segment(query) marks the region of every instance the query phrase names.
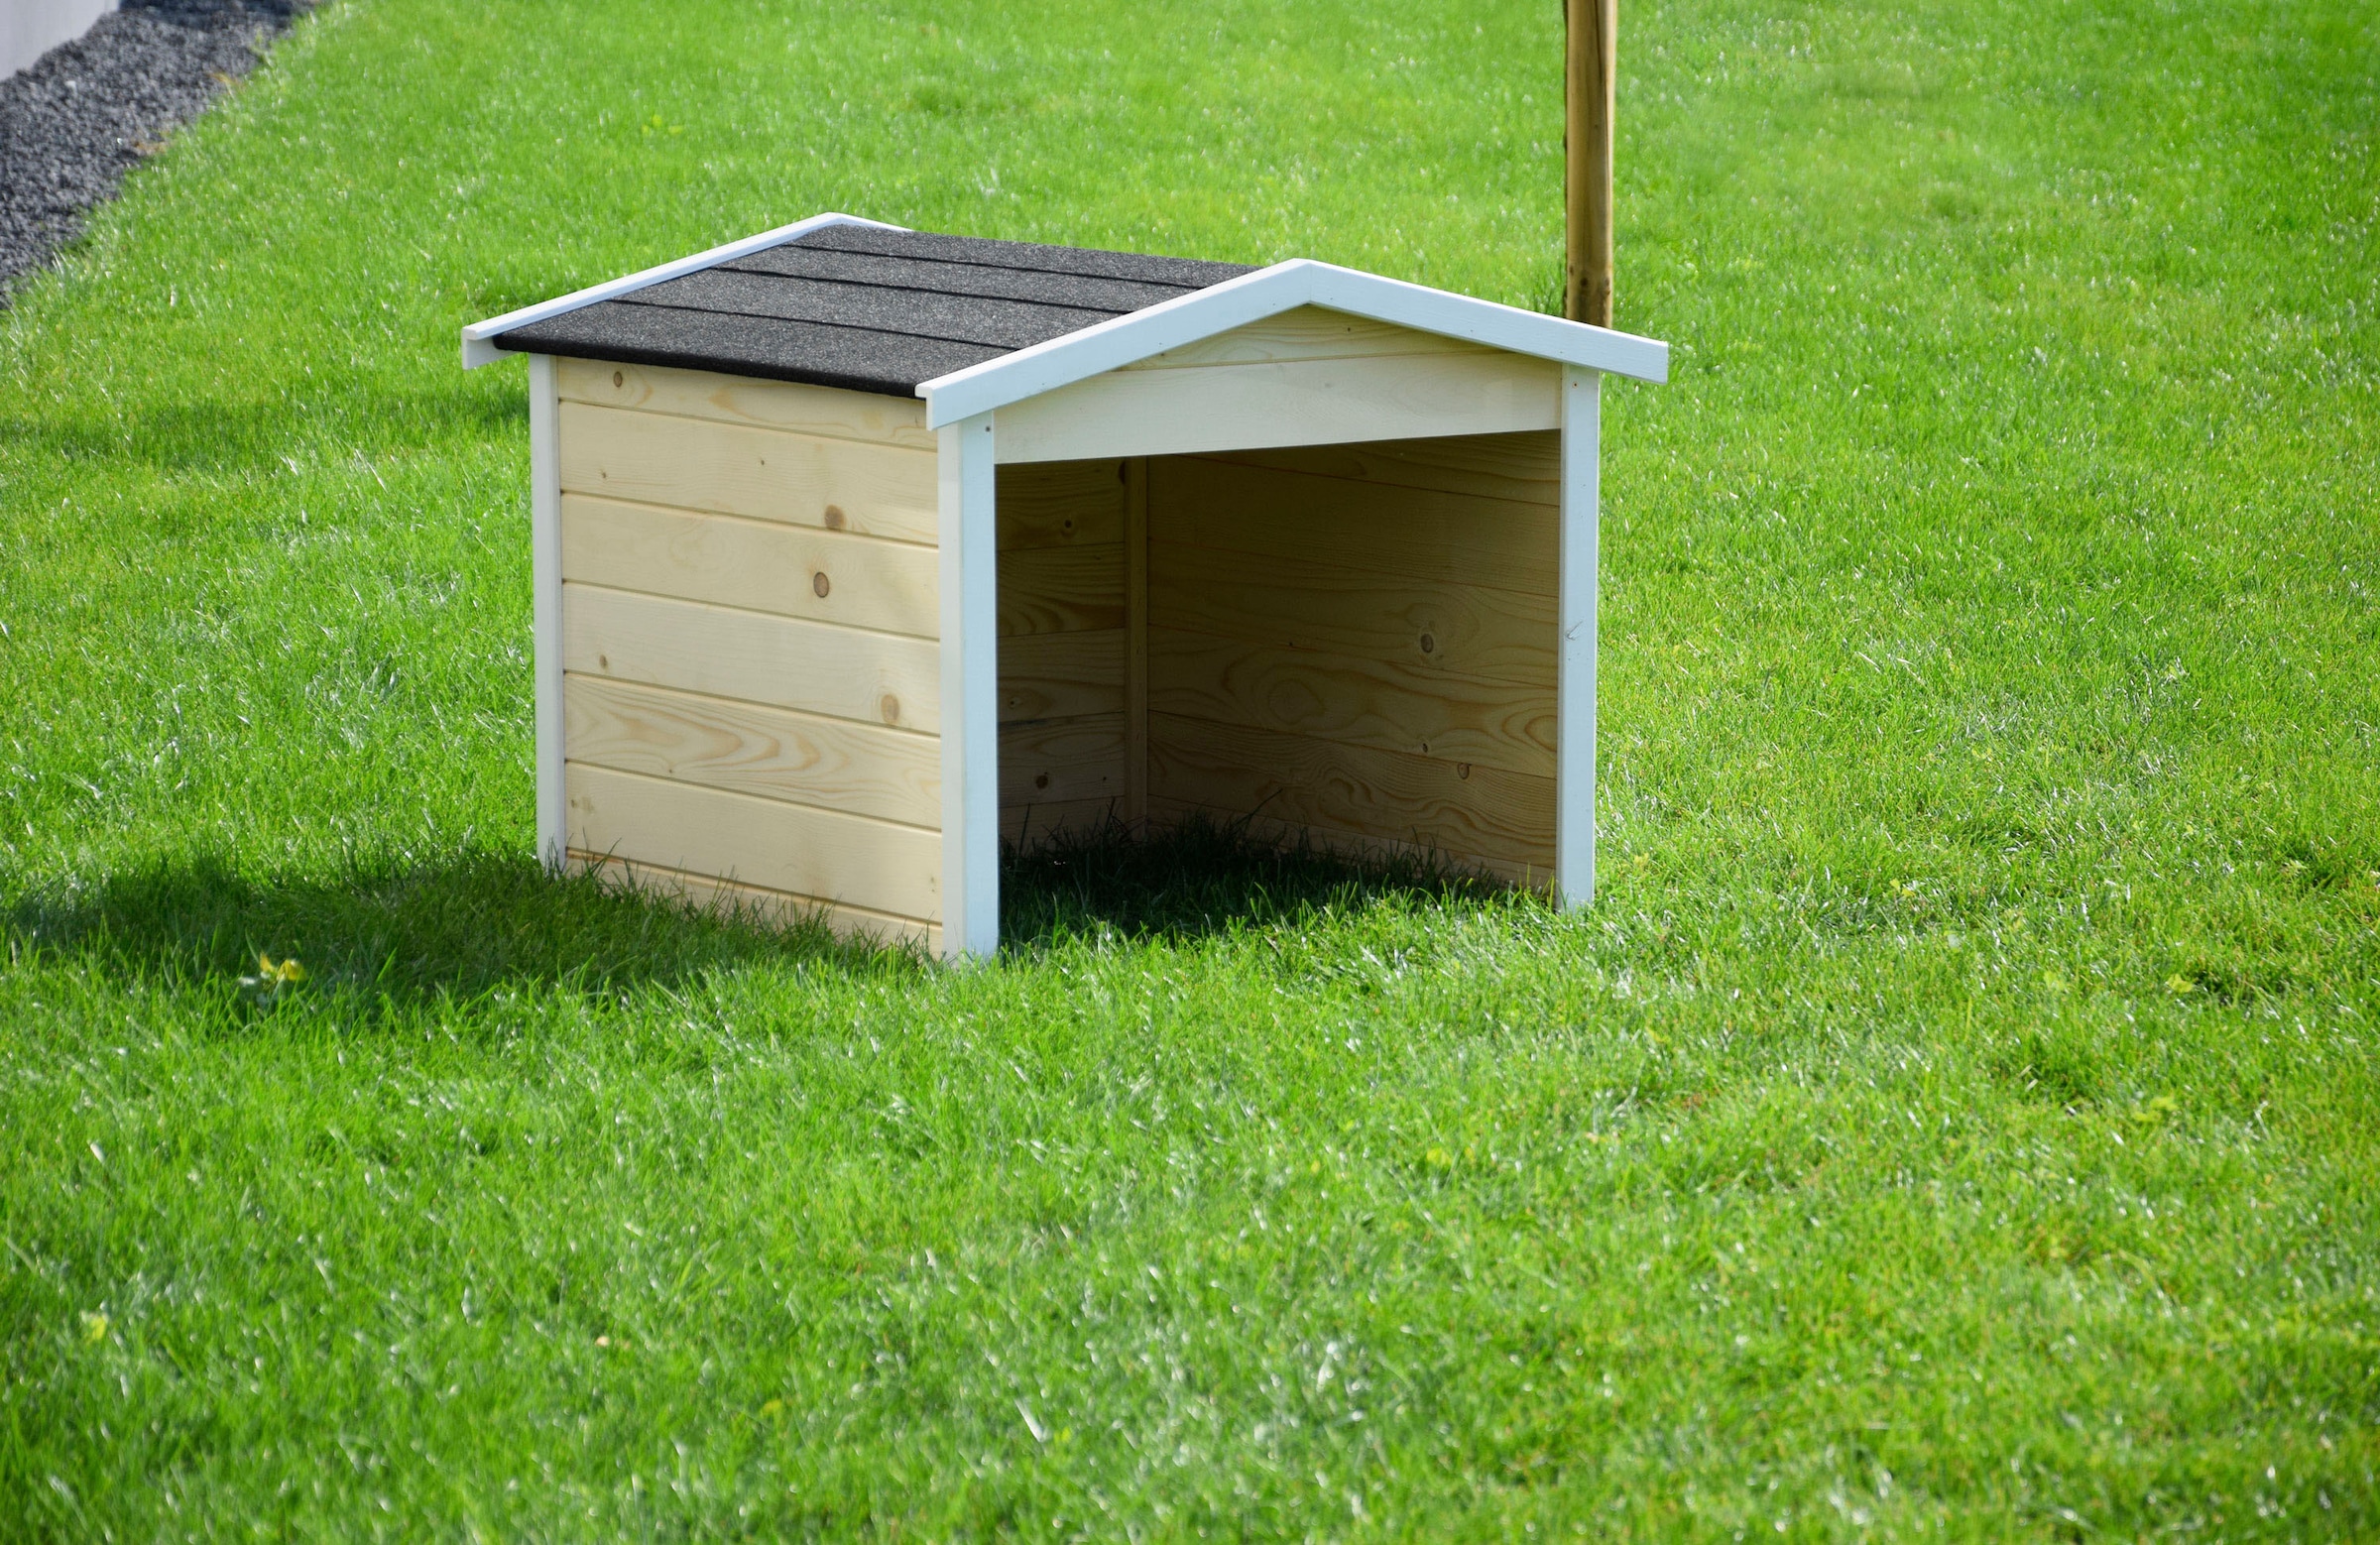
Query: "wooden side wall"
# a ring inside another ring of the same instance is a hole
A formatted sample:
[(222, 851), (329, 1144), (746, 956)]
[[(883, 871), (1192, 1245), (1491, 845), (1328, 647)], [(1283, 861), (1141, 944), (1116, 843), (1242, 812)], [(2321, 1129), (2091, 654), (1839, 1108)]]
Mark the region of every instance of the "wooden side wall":
[(824, 910), (836, 927), (937, 945), (941, 898), (936, 446), (918, 402), (687, 371), (565, 360), (558, 362), (566, 832), (571, 860), (625, 870), (641, 883), (777, 913)]
[(1551, 430), (1151, 458), (1148, 464), (1148, 789), (1152, 817), (1256, 815), (1266, 830), (1304, 829), (1327, 843), (1377, 850), (1417, 847), (1529, 884), (1545, 884), (1553, 864), (1559, 441)]
[(1108, 459), (1001, 466), (997, 484), (1000, 613), (1001, 824), (1004, 841), (1025, 843), (1122, 814), (1126, 785), (1126, 485), (1124, 463)]

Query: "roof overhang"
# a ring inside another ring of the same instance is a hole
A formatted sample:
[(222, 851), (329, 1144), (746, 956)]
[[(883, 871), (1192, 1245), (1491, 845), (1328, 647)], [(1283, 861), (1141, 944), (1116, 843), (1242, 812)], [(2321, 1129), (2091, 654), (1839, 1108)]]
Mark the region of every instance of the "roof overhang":
[[(927, 424), (936, 427), (1004, 407), (1288, 310), (1307, 305), (1658, 384), (1668, 379), (1667, 343), (1310, 260), (1285, 261), (923, 383), (915, 391), (927, 404)], [(903, 229), (887, 223), (831, 211), (462, 327), (461, 359), (466, 370), (506, 357), (493, 341), (503, 333), (790, 242), (812, 231), (839, 224)]]
[(992, 411), (1294, 308), (1308, 305), (1657, 384), (1668, 380), (1667, 343), (1301, 258), (1278, 264), (923, 383), (916, 392), (926, 402), (928, 427), (937, 427)]
[(492, 340), (506, 332), (793, 241), (812, 231), (834, 225), (856, 225), (887, 229), (903, 228), (847, 214), (828, 212), (462, 327), (461, 334), (462, 367), (469, 369), (507, 357)]

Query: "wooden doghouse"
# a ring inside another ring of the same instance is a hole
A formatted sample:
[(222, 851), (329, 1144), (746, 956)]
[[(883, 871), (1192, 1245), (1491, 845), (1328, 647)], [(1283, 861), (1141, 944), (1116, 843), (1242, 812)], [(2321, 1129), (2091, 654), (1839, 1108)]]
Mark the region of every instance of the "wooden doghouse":
[(1665, 380), (1665, 344), (1309, 261), (1243, 266), (946, 236), (828, 214), (465, 328), (464, 364), (530, 355), (539, 847), (547, 864), (614, 864), (674, 889), (827, 911), (839, 926), (917, 937), (942, 954), (989, 954), (997, 944), (1001, 845), (1091, 820), (1167, 821), (1198, 810), (1364, 849), (1424, 848), (1584, 903), (1593, 894), (1599, 382), (1603, 373)]

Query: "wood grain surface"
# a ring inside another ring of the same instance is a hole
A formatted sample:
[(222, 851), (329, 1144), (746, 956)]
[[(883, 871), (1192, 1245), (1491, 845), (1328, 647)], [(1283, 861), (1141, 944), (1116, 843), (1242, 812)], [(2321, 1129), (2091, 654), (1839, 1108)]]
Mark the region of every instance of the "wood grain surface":
[(930, 451), (564, 401), (559, 412), (560, 486), (566, 492), (751, 517), (933, 545), (937, 538), (936, 454)]
[(1002, 723), (1123, 711), (1125, 704), (1125, 632), (1120, 628), (1095, 632), (1012, 636), (1001, 638), (999, 664), (999, 717)]
[(562, 501), (563, 576), (568, 580), (932, 639), (939, 628), (937, 563), (934, 548), (816, 528), (565, 494)]
[(564, 679), (569, 759), (601, 767), (937, 829), (941, 820), (939, 739), (933, 736), (596, 677), (572, 675)]
[(930, 732), (939, 731), (940, 671), (936, 643), (816, 622), (578, 584), (564, 584), (562, 660), (567, 671), (789, 708), (867, 723)]
[(1553, 853), (1554, 781), (1486, 768), (1195, 719), (1159, 712), (1151, 718), (1150, 768), (1151, 799), (1179, 800), (1234, 814), (1257, 814), (1297, 825), (1409, 842), (1464, 858), (1550, 869)]
[(923, 920), (938, 920), (942, 837), (939, 832), (571, 762), (566, 772), (569, 848)]
[(1487, 345), (1309, 305), (1302, 306), (1215, 334), (1121, 368), (1128, 370), (1152, 370), (1207, 365), (1266, 363), (1300, 360), (1407, 354), (1498, 352)]
[(1238, 638), (1289, 650), (1325, 652), (1393, 662), (1418, 681), (1446, 680), (1445, 692), (1458, 694), (1462, 678), (1551, 688), (1556, 684), (1555, 602), (1551, 596), (1449, 583), (1424, 574), (1403, 580), (1331, 564), (1275, 565), (1221, 549), (1166, 542), (1152, 549), (1149, 576), (1149, 622), (1153, 626)]
[(858, 944), (918, 945), (930, 956), (939, 954), (941, 929), (933, 923), (772, 890), (582, 851), (568, 854), (573, 868), (591, 871), (608, 884), (642, 894), (663, 897), (705, 912), (747, 918), (767, 926), (787, 927), (818, 916), (838, 938)]
[(1000, 786), (1002, 804), (1121, 797), (1124, 791), (1125, 721), (1121, 711), (1007, 725), (1001, 731)]
[(1554, 771), (1556, 731), (1554, 693), (1547, 687), (1449, 679), (1390, 660), (1279, 649), (1269, 645), (1156, 628), (1150, 634), (1151, 712), (1167, 713), (1550, 777)]
[(1370, 483), (1556, 506), (1559, 500), (1560, 438), (1557, 430), (1461, 435), (1247, 450), (1225, 453), (1215, 459)]
[(1175, 457), (1151, 461), (1150, 528), (1154, 542), (1181, 542), (1250, 554), (1286, 568), (1317, 564), (1549, 596), (1555, 595), (1559, 514), (1552, 506), (1388, 485), (1375, 485), (1208, 457)]
[(999, 552), (999, 632), (1004, 636), (1116, 630), (1125, 626), (1126, 566), (1124, 545), (1119, 541), (1088, 545), (1032, 547)]
[(1030, 547), (1093, 545), (1123, 541), (1124, 485), (1120, 463), (1113, 459), (1015, 464), (998, 469), (996, 486), (997, 541), (1002, 552)]
[(1074, 459), (1096, 455), (1167, 455), (1269, 446), (1547, 429), (1557, 424), (1560, 367), (1548, 359), (1488, 350), (1179, 366), (1171, 369), (1110, 371), (999, 409), (997, 457), (1005, 462)]
[(705, 371), (566, 359), (558, 360), (559, 395), (565, 400), (607, 408), (628, 409), (823, 436), (892, 444), (930, 452), (937, 448), (934, 432), (926, 428), (923, 401), (809, 385), (760, 380)]

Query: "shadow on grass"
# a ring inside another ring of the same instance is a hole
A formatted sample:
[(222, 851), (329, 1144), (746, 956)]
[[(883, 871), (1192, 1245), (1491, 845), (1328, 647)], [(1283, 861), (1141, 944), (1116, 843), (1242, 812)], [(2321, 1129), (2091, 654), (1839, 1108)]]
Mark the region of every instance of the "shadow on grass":
[[(0, 925), (16, 949), (136, 978), (236, 991), (241, 978), (259, 973), (259, 954), (303, 962), (310, 998), (343, 997), (372, 1012), (383, 1007), (468, 1000), (496, 990), (539, 986), (606, 994), (684, 981), (726, 966), (799, 961), (837, 972), (918, 971), (925, 961), (914, 948), (836, 939), (819, 920), (785, 923), (579, 875), (554, 880), (527, 857), (474, 849), (431, 865), (355, 859), (337, 872), (260, 877), (213, 856), (165, 860), (87, 886), (35, 890), (7, 901)], [(1496, 887), (1447, 866), (1407, 859), (1356, 863), (1300, 844), (1263, 844), (1236, 828), (1196, 824), (1141, 841), (1121, 826), (1037, 845), (1004, 864), (1006, 942), (1029, 949), (1081, 934), (1182, 939), (1359, 906), (1392, 893), (1431, 901), (1490, 893)]]
[(1121, 934), (1127, 937), (1184, 940), (1250, 926), (1298, 921), (1324, 910), (1345, 912), (1391, 897), (1431, 904), (1506, 893), (1508, 887), (1439, 857), (1378, 853), (1350, 856), (1317, 848), (1309, 840), (1265, 841), (1250, 833), (1247, 822), (1217, 823), (1196, 819), (1145, 837), (1113, 818), (1104, 829), (1063, 833), (1003, 857), (1003, 934), (1008, 946), (1043, 946), (1069, 935)]
[(772, 927), (751, 914), (693, 908), (671, 896), (637, 891), (585, 875), (554, 879), (527, 857), (479, 850), (427, 865), (353, 860), (341, 871), (262, 878), (211, 857), (163, 861), (83, 888), (37, 891), (12, 900), (0, 923), (19, 948), (154, 980), (236, 989), (241, 976), (258, 973), (260, 953), (303, 962), (309, 998), (344, 996), (370, 1007), (466, 1000), (499, 990), (542, 986), (605, 994), (683, 981), (718, 968), (759, 961), (805, 961), (851, 971), (918, 968), (913, 952), (837, 941), (820, 922)]
[(0, 441), (43, 450), (69, 462), (135, 462), (161, 474), (230, 476), (261, 474), (277, 477), (297, 466), (287, 458), (319, 447), (327, 427), (338, 444), (352, 441), (371, 454), (431, 443), (456, 434), (487, 441), (523, 431), (528, 414), (518, 391), (502, 395), (468, 386), (431, 393), (386, 393), (368, 396), (352, 383), (346, 390), (313, 389), (295, 406), (280, 400), (205, 400), (157, 404), (108, 416), (88, 413), (48, 416), (0, 416)]

